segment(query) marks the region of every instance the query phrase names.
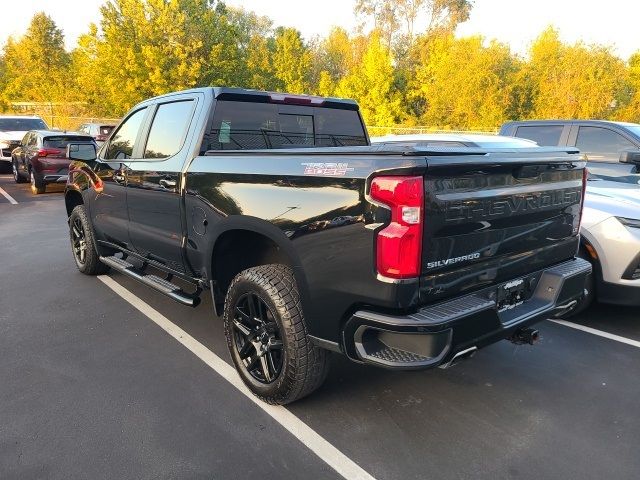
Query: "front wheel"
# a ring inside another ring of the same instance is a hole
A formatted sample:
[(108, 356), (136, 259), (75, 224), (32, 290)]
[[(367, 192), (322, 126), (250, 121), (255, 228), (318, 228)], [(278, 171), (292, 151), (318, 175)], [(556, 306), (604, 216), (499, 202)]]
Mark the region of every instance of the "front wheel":
[(24, 183), (27, 181), (20, 173), (18, 169), (17, 163), (14, 161), (12, 161), (12, 171), (14, 179), (16, 183)]
[(328, 371), (328, 351), (314, 345), (308, 335), (296, 283), (291, 269), (284, 265), (270, 264), (246, 269), (235, 277), (226, 295), (223, 318), (226, 340), (233, 362), (243, 381), (255, 395), (270, 404), (287, 404), (308, 395), (322, 384)]
[(106, 273), (110, 268), (101, 262), (96, 247), (93, 230), (88, 218), (84, 205), (78, 205), (73, 210), (69, 218), (70, 238), (73, 256), (79, 271), (87, 275), (98, 275)]

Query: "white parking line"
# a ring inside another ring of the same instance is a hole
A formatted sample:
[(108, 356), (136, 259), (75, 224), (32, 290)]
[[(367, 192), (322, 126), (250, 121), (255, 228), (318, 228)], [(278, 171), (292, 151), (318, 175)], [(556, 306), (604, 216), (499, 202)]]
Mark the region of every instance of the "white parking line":
[(18, 202), (8, 193), (1, 187), (0, 188), (0, 194), (4, 196), (11, 204), (18, 204)]
[(104, 275), (96, 277), (121, 297), (168, 333), (242, 393), (298, 439), (321, 459), (343, 477), (349, 480), (376, 480), (372, 476), (345, 455), (305, 423), (284, 407), (268, 405), (255, 397), (244, 384), (233, 367), (228, 364), (213, 352), (207, 348), (152, 307), (129, 291), (110, 277)]
[(558, 324), (589, 333), (605, 338), (636, 347), (640, 348), (640, 341), (635, 340), (624, 337), (603, 331), (586, 326), (567, 321), (561, 320), (550, 319), (550, 321)]

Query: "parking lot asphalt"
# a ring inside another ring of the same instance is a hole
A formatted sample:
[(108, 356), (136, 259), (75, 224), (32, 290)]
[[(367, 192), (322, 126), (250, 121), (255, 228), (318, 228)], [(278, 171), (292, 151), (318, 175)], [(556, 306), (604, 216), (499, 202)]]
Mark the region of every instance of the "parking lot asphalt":
[[(14, 204), (0, 196), (0, 478), (216, 478), (340, 478), (334, 470), (301, 441), (157, 325), (99, 280), (78, 274), (69, 249), (64, 204), (60, 191), (34, 197), (26, 185), (15, 185), (10, 176), (1, 175), (0, 187), (18, 203)], [(376, 479), (492, 479), (496, 478), (635, 479), (639, 475), (640, 401), (640, 348), (550, 322), (539, 325), (543, 340), (533, 347), (500, 342), (479, 352), (473, 359), (446, 370), (395, 372), (354, 364), (336, 355), (327, 381), (320, 391), (286, 408)], [(117, 273), (108, 276), (230, 364), (220, 320), (214, 316), (208, 298), (197, 309), (186, 308)], [(596, 305), (572, 322), (640, 341), (640, 317), (633, 309)]]

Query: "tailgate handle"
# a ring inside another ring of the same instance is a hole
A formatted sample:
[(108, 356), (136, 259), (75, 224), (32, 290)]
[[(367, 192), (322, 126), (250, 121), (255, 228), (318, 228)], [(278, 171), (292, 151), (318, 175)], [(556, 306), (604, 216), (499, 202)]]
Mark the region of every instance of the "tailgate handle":
[(514, 169), (513, 174), (514, 178), (534, 178), (540, 176), (541, 172), (546, 169), (546, 166), (534, 165), (525, 165)]

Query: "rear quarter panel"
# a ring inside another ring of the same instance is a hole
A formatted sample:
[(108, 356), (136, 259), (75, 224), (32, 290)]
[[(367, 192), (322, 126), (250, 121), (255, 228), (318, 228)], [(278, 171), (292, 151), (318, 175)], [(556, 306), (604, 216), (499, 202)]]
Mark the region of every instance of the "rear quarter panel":
[[(348, 311), (359, 306), (371, 304), (390, 309), (405, 307), (418, 300), (416, 284), (410, 286), (385, 283), (377, 280), (374, 262), (374, 235), (382, 216), (389, 214), (368, 202), (365, 197), (366, 179), (375, 171), (384, 171), (391, 163), (395, 169), (412, 168), (424, 163), (424, 159), (394, 157), (392, 163), (380, 156), (275, 155), (225, 154), (197, 157), (186, 172), (185, 204), (187, 223), (187, 253), (192, 266), (211, 278), (211, 254), (217, 238), (230, 229), (246, 229), (259, 232), (270, 238), (289, 255), (305, 305), (310, 334), (336, 342), (340, 323)], [(207, 225), (203, 226), (202, 218), (207, 218)]]

